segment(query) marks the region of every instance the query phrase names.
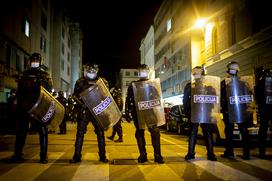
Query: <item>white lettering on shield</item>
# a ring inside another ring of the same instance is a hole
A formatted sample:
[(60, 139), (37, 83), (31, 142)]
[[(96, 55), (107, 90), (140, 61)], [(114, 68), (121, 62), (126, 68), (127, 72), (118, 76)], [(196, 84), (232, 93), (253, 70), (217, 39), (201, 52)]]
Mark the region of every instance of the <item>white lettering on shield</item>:
[(194, 103), (206, 103), (211, 104), (216, 103), (218, 102), (218, 98), (217, 97), (219, 96), (213, 95), (194, 95)]
[(230, 104), (244, 104), (249, 103), (253, 101), (253, 95), (242, 95), (240, 96), (231, 96), (229, 97), (230, 101)]
[(42, 120), (44, 123), (48, 122), (53, 115), (55, 111), (55, 102), (53, 101), (51, 101), (49, 108), (47, 112), (42, 119)]
[(155, 100), (143, 101), (138, 102), (138, 109), (141, 110), (145, 110), (150, 109), (157, 106), (161, 105), (160, 99), (153, 99)]
[(266, 99), (266, 104), (272, 104), (272, 96), (267, 96)]
[(97, 106), (93, 108), (93, 110), (95, 114), (96, 115), (100, 114), (102, 112), (110, 105), (112, 101), (110, 97), (108, 97), (98, 105)]

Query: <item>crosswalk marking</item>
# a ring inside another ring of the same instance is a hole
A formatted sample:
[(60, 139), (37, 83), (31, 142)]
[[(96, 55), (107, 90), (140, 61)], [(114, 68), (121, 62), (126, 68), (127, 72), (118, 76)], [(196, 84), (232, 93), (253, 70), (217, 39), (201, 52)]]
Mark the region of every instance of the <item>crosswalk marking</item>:
[[(94, 180), (98, 180), (105, 181), (109, 180), (109, 164), (107, 163), (104, 164), (104, 163), (98, 161), (98, 157), (97, 153), (88, 153), (84, 154), (82, 161), (74, 176), (71, 180), (74, 181), (80, 181), (85, 180), (83, 181)], [(94, 165), (93, 161), (97, 162)], [(91, 163), (90, 161), (91, 159)]]
[[(33, 180), (39, 176), (39, 175), (45, 171), (57, 160), (65, 153), (63, 152), (49, 152), (48, 155), (49, 159), (49, 163), (47, 164), (33, 163), (25, 162), (20, 164), (2, 175), (0, 175), (0, 180), (7, 180), (11, 181), (24, 180)], [(31, 160), (39, 160), (39, 154), (38, 154), (31, 158)], [(23, 174), (17, 174), (19, 173), (25, 173)], [(34, 166), (33, 164), (34, 164), (36, 165)]]
[(272, 166), (271, 161), (266, 160), (258, 158), (252, 156), (251, 155), (250, 160), (244, 160), (240, 158), (236, 157), (235, 159), (239, 161), (244, 162), (250, 165), (261, 168), (261, 169), (271, 172), (272, 170)]
[(216, 162), (207, 160), (198, 156), (197, 158), (192, 161), (189, 162), (192, 163), (202, 168), (206, 171), (219, 178), (225, 180), (229, 180), (236, 181), (234, 180), (244, 181), (242, 180), (249, 181), (256, 181), (260, 180), (260, 179), (238, 170), (230, 167), (221, 163), (217, 161)]

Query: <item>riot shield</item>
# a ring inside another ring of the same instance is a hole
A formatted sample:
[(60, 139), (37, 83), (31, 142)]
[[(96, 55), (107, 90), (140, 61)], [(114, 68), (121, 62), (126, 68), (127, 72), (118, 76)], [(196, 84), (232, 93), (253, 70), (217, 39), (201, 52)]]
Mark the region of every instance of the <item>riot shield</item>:
[(199, 79), (196, 79), (192, 81), (191, 88), (191, 122), (194, 123), (213, 123), (213, 124), (217, 123), (220, 119), (220, 78), (215, 76), (203, 76)]
[(33, 117), (36, 120), (43, 124), (47, 125), (48, 131), (52, 131), (56, 130), (62, 121), (64, 117), (65, 109), (62, 104), (49, 93), (46, 89), (41, 86), (40, 87), (40, 94), (38, 99), (31, 109), (28, 112), (32, 118)]
[(141, 129), (145, 129), (147, 125), (147, 127), (151, 127), (155, 125), (160, 126), (165, 124), (165, 121), (164, 110), (161, 97), (161, 92), (160, 79), (156, 78), (158, 79), (154, 79), (145, 81), (140, 81), (132, 83), (133, 89), (134, 98), (138, 120), (140, 130)]
[(101, 78), (99, 78), (95, 84), (82, 92), (80, 95), (85, 104), (103, 129), (106, 130), (109, 128), (113, 126), (119, 121), (121, 117), (121, 113), (119, 109), (111, 95), (108, 89)]
[(266, 77), (265, 84), (265, 92), (266, 104), (269, 104), (267, 105), (272, 106), (272, 77)]
[(241, 123), (245, 122), (252, 123), (253, 121), (253, 114), (250, 110), (250, 107), (254, 101), (253, 94), (253, 77), (251, 76), (240, 76), (242, 77), (237, 77), (225, 78), (226, 88), (226, 92), (228, 103), (228, 107), (229, 121), (232, 123)]

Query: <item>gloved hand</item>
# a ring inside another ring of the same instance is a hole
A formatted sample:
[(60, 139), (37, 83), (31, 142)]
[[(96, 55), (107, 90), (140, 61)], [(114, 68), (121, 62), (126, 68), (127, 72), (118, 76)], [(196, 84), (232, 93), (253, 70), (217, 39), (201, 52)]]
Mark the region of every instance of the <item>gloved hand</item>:
[(130, 123), (131, 121), (132, 120), (130, 115), (126, 115), (126, 121)]

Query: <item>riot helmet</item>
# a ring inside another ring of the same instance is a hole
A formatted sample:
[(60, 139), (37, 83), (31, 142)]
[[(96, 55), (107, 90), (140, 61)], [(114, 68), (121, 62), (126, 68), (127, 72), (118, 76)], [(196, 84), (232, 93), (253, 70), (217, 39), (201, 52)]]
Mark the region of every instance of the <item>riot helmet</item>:
[(272, 77), (272, 68), (268, 68), (264, 70), (264, 72), (267, 78), (268, 77)]
[(141, 64), (138, 68), (138, 72), (139, 74), (138, 75), (141, 80), (145, 80), (149, 78), (150, 69), (149, 69), (148, 65), (144, 64)]
[(30, 59), (30, 64), (31, 68), (39, 68), (41, 64), (42, 58), (40, 53), (34, 53), (30, 56), (29, 61)]
[(202, 72), (204, 72), (202, 67), (201, 66), (197, 66), (192, 69), (192, 74), (195, 79), (200, 79), (201, 77), (204, 73)]
[(58, 94), (59, 97), (64, 97), (64, 92), (63, 91), (59, 91)]
[(233, 61), (229, 63), (228, 63), (227, 68), (227, 70), (228, 68), (227, 73), (233, 76), (236, 76), (240, 70), (239, 64), (237, 62)]
[(97, 75), (99, 70), (98, 65), (93, 63), (94, 64), (88, 64), (84, 65), (84, 76), (92, 80), (96, 79)]

